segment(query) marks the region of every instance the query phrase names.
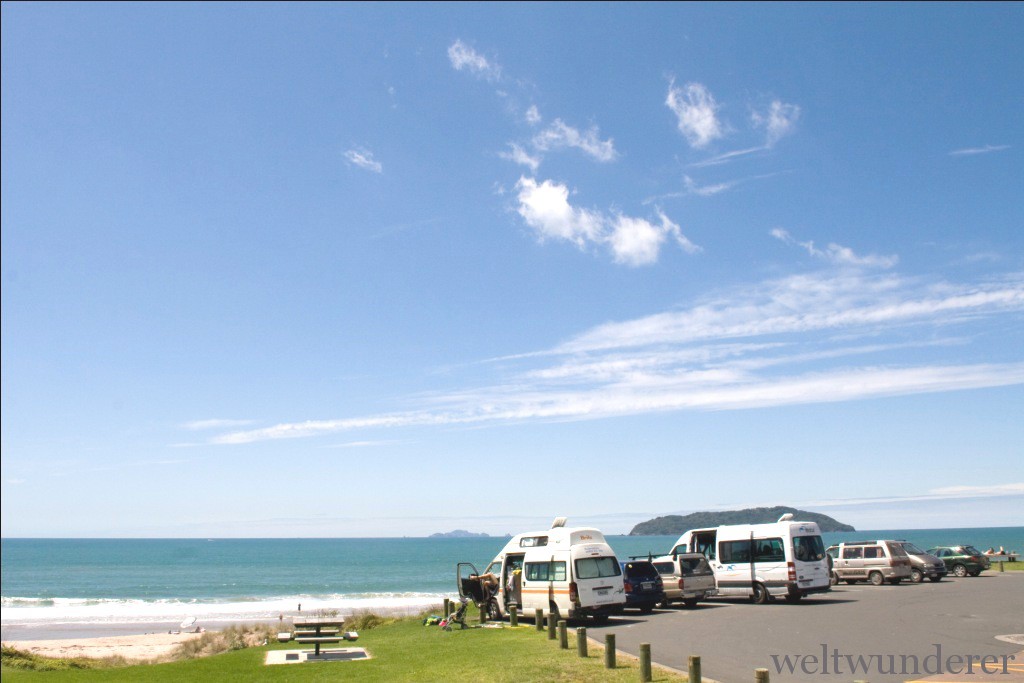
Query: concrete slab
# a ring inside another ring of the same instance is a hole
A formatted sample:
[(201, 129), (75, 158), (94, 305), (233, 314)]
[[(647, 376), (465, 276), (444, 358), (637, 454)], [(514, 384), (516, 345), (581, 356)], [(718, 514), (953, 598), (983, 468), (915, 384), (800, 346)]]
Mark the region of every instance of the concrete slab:
[(340, 648), (338, 649), (322, 649), (319, 655), (315, 655), (313, 650), (299, 650), (293, 649), (273, 650), (266, 652), (265, 665), (294, 664), (309, 662), (328, 662), (359, 661), (371, 659), (371, 655), (363, 648)]

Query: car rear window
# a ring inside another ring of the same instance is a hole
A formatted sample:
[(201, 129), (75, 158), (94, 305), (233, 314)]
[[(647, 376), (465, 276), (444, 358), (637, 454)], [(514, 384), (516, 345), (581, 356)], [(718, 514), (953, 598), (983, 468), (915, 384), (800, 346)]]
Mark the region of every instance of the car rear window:
[(657, 562), (653, 564), (655, 568), (661, 575), (669, 575), (673, 574), (675, 568), (673, 562)]
[(704, 574), (711, 573), (711, 570), (707, 562), (704, 558), (682, 558), (680, 561), (680, 565), (684, 575)]
[(793, 544), (794, 556), (796, 560), (806, 562), (819, 561), (825, 558), (825, 552), (823, 542), (819, 535), (809, 535), (807, 536), (793, 536)]
[(642, 562), (629, 562), (625, 564), (626, 576), (632, 579), (652, 580), (658, 577), (658, 572), (652, 563), (648, 561)]

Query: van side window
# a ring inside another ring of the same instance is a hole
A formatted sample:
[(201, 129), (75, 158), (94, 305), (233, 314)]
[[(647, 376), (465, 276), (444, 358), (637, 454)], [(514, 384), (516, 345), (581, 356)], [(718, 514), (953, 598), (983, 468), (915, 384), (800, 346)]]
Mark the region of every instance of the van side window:
[(523, 537), (520, 541), (520, 547), (537, 547), (546, 546), (548, 543), (548, 536), (536, 536), (534, 537)]
[(883, 554), (881, 548), (877, 546), (868, 546), (864, 548), (864, 559), (878, 559), (883, 557)]
[(782, 538), (771, 538), (771, 539), (754, 540), (755, 554), (755, 562), (785, 562), (785, 556)]
[(739, 541), (724, 541), (719, 544), (719, 558), (722, 563), (750, 563), (750, 550), (751, 542), (747, 540)]
[(862, 559), (862, 554), (863, 548), (858, 546), (859, 547), (845, 547), (843, 550), (843, 559)]
[(566, 563), (561, 561), (554, 561), (550, 562), (526, 562), (525, 569), (526, 580), (531, 581), (566, 581)]

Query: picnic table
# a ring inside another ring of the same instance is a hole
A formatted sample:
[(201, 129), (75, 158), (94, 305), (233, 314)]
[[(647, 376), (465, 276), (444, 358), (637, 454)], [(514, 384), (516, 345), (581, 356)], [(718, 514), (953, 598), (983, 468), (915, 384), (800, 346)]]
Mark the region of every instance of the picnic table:
[(314, 656), (319, 656), (321, 645), (338, 643), (344, 640), (354, 640), (358, 638), (358, 634), (351, 632), (341, 633), (345, 622), (343, 618), (330, 619), (294, 620), (293, 624), (295, 629), (290, 638), (300, 644), (313, 644), (315, 648)]

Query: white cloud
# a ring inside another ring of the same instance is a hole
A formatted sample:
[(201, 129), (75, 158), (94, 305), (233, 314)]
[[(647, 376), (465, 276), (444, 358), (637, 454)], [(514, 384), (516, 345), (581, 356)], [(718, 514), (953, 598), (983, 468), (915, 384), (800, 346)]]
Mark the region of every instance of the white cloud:
[(766, 141), (765, 146), (769, 148), (773, 147), (779, 139), (791, 133), (794, 129), (801, 112), (800, 107), (796, 105), (783, 103), (775, 99), (770, 105), (767, 113), (763, 114), (752, 112), (752, 123), (757, 128), (764, 128), (766, 132)]
[[(955, 353), (976, 339), (975, 329), (982, 324), (987, 337), (997, 335), (999, 323), (1016, 324), (1024, 310), (1024, 274), (1013, 273), (994, 281), (958, 284), (903, 277), (887, 270), (896, 264), (896, 257), (862, 256), (836, 243), (820, 250), (811, 242), (796, 242), (785, 230), (775, 229), (771, 236), (839, 267), (748, 284), (683, 306), (641, 317), (597, 325), (553, 347), (501, 359), (505, 375), (491, 385), (463, 387), (419, 398), (411, 411), (284, 423), (256, 429), (239, 429), (217, 435), (210, 443), (235, 444), (369, 430), (561, 420), (582, 420), (671, 411), (740, 410), (1024, 385), (1024, 361), (1010, 357), (1001, 362), (978, 363), (976, 353)], [(516, 186), (519, 215), (541, 240), (564, 240), (582, 248), (607, 248), (617, 262), (636, 267), (655, 262), (664, 244), (672, 238), (690, 254), (699, 250), (662, 211), (652, 220), (574, 207), (567, 185), (522, 176)], [(933, 496), (1018, 495), (1020, 483), (1000, 487), (954, 486), (933, 490)], [(188, 424), (191, 429), (242, 427), (247, 421), (203, 420)], [(895, 353), (916, 346), (936, 353)], [(360, 439), (338, 447), (373, 445)], [(934, 361), (943, 350), (950, 349), (948, 358)]]
[(526, 112), (525, 117), (526, 121), (531, 125), (535, 125), (541, 122), (542, 118), (536, 105), (532, 105)]
[(459, 71), (465, 70), (489, 81), (495, 81), (500, 78), (501, 70), (499, 65), (491, 63), (482, 55), (460, 40), (456, 40), (448, 49), (449, 60), (453, 68)]
[(684, 185), (688, 193), (703, 196), (712, 196), (728, 190), (736, 185), (737, 181), (726, 182), (710, 185), (700, 186), (689, 176), (684, 176)]
[(799, 246), (803, 248), (812, 256), (835, 264), (866, 267), (891, 268), (898, 263), (898, 256), (867, 255), (863, 256), (857, 255), (852, 249), (832, 242), (823, 250), (816, 247), (812, 241), (801, 242), (795, 241), (785, 229), (776, 228), (770, 231), (771, 235), (782, 242)]
[(541, 161), (540, 157), (532, 156), (519, 145), (515, 143), (509, 143), (510, 151), (498, 153), (500, 157), (521, 165), (526, 166), (531, 169), (535, 173), (539, 167)]
[(347, 160), (351, 164), (369, 171), (380, 174), (383, 170), (382, 164), (374, 160), (372, 152), (364, 150), (357, 150), (353, 149), (345, 152), (344, 155)]
[(959, 149), (949, 152), (949, 156), (966, 156), (984, 154), (1002, 151), (1010, 149), (1010, 145), (987, 145), (980, 147)]
[(534, 136), (532, 143), (537, 150), (547, 151), (569, 147), (579, 149), (595, 159), (605, 162), (612, 161), (618, 157), (612, 139), (600, 140), (597, 126), (592, 126), (585, 134), (566, 124), (560, 119), (556, 119), (549, 127)]
[(608, 246), (616, 262), (631, 266), (647, 265), (656, 262), (665, 239), (671, 236), (687, 253), (695, 253), (701, 249), (682, 235), (680, 228), (662, 213), (658, 213), (660, 224), (654, 224), (644, 219), (621, 215), (607, 216), (602, 213), (573, 206), (569, 201), (569, 191), (567, 186), (546, 180), (539, 184), (535, 179), (522, 177), (517, 184), (519, 206), (517, 211), (542, 240), (557, 239), (568, 241), (583, 249), (589, 246)]
[(689, 83), (682, 88), (676, 87), (674, 81), (670, 84), (665, 103), (677, 116), (679, 129), (693, 148), (702, 148), (707, 146), (710, 142), (723, 136), (723, 127), (717, 117), (718, 106), (709, 91), (700, 83)]

